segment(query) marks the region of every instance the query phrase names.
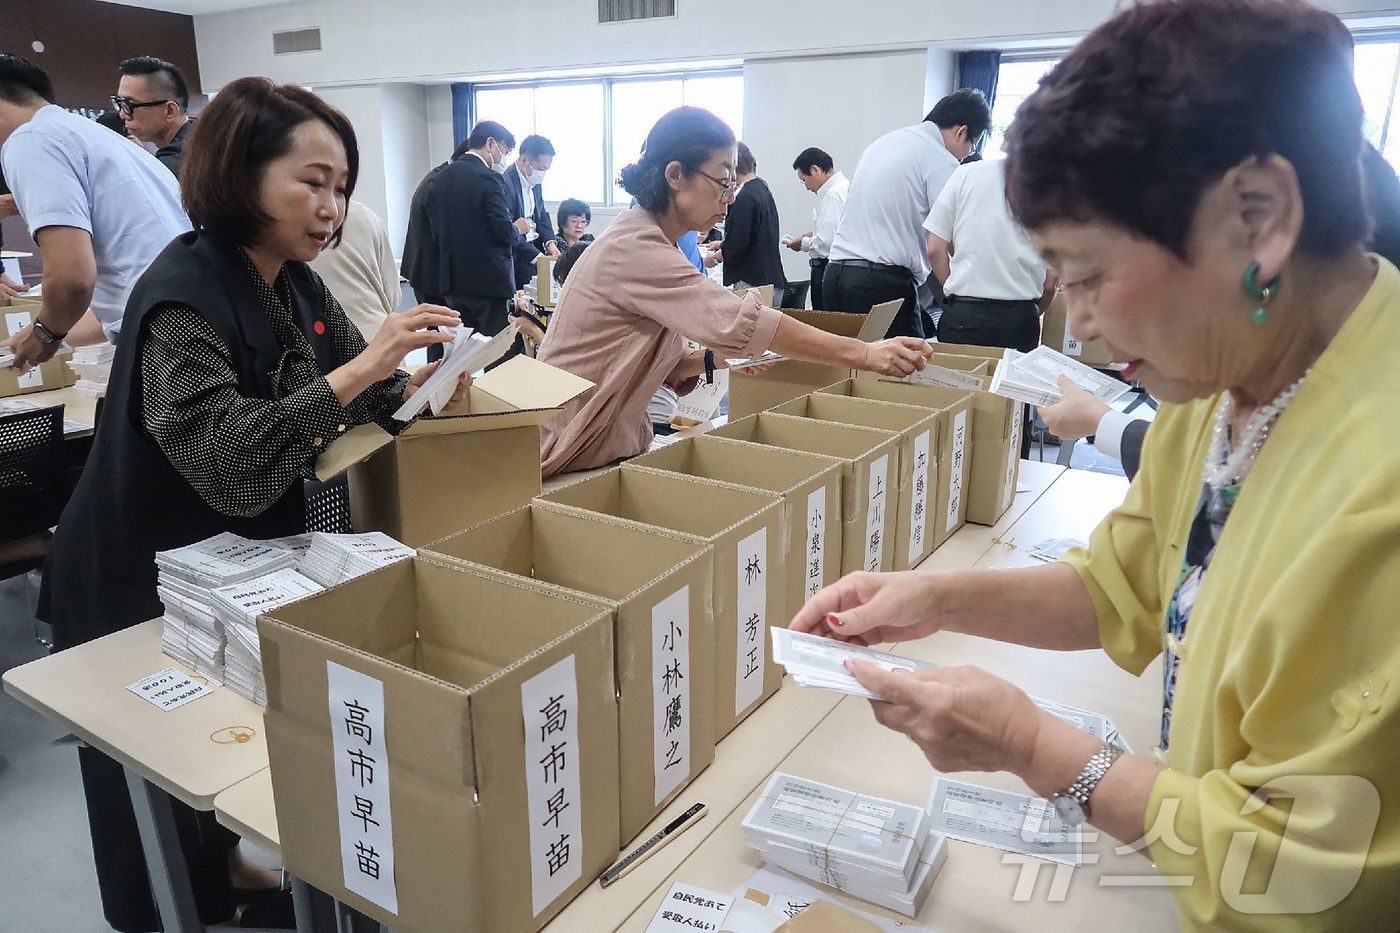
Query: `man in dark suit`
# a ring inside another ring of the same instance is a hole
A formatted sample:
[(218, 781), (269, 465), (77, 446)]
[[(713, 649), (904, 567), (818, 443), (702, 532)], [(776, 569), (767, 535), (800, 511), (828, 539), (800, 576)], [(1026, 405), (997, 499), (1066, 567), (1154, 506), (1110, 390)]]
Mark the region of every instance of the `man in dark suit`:
[(501, 175), (509, 168), (509, 156), (516, 143), (512, 133), (495, 121), (481, 121), (470, 131), (465, 155), (442, 170), (431, 184), (428, 200), (432, 232), (439, 245), (439, 280), (443, 304), (460, 312), (465, 323), (487, 334), (495, 334), (507, 325), (507, 309), (516, 290), (514, 253), (524, 242), (530, 224), (525, 218), (513, 217)]
[(781, 261), (778, 212), (770, 189), (756, 173), (756, 161), (748, 146), (742, 142), (737, 145), (736, 175), (742, 186), (727, 214), (722, 250), (725, 285), (747, 287), (770, 285), (774, 287), (774, 305), (779, 307), (786, 282)]
[(444, 304), (440, 268), (440, 246), (432, 227), (433, 184), (444, 169), (467, 153), (469, 140), (463, 140), (446, 161), (429, 170), (416, 188), (411, 200), (409, 220), (404, 243), (401, 273), (410, 284), (418, 304)]
[(516, 284), (523, 287), (535, 274), (535, 260), (542, 254), (558, 255), (557, 247), (551, 242), (555, 235), (542, 193), (542, 182), (553, 161), (555, 150), (551, 142), (543, 136), (529, 135), (520, 143), (520, 155), (503, 176), (508, 202), (515, 218), (529, 220), (534, 227), (525, 235), (525, 241), (514, 249)]

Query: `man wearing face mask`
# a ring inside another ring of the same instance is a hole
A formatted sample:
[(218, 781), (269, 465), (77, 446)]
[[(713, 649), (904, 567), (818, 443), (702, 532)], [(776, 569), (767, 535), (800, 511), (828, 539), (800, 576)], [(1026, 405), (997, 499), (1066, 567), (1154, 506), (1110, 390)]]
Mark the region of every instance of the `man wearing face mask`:
[(506, 172), (516, 140), (509, 130), (495, 121), (481, 121), (473, 128), (467, 140), (468, 152), (442, 170), (432, 188), (431, 221), (440, 248), (439, 281), (435, 290), (445, 304), (461, 314), (463, 322), (487, 334), (495, 334), (507, 325), (507, 310), (516, 289), (514, 251), (525, 246), (530, 221), (512, 213), (503, 179), (495, 176)]
[(554, 233), (548, 210), (545, 205), (541, 186), (554, 158), (555, 150), (549, 139), (538, 135), (529, 135), (521, 141), (518, 159), (503, 174), (507, 195), (514, 217), (529, 220), (532, 228), (525, 235), (526, 242), (515, 250), (516, 278), (518, 286), (524, 286), (534, 274), (534, 263), (541, 253), (558, 256), (558, 247), (553, 243)]

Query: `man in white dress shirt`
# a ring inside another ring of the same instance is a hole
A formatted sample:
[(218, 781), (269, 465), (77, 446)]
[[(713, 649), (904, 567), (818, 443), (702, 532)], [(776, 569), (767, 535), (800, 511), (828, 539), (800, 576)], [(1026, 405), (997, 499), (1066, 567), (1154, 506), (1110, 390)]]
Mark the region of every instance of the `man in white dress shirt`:
[(845, 214), (840, 220), (823, 283), (827, 310), (866, 313), (876, 304), (897, 299), (902, 302), (888, 336), (925, 336), (915, 289), (928, 278), (930, 267), (923, 224), (936, 198), (960, 162), (972, 152), (991, 125), (990, 107), (980, 91), (964, 88), (941, 99), (920, 124), (897, 129), (876, 140), (864, 151), (851, 182)]
[(1027, 353), (1039, 343), (1039, 316), (1041, 303), (1053, 289), (1053, 278), (1022, 227), (1013, 220), (1006, 202), (1002, 160), (971, 162), (958, 168), (940, 193), (925, 222), (928, 256), (935, 278), (942, 284), (945, 297), (937, 331), (940, 341), (1016, 349)]
[(826, 306), (822, 283), (838, 225), (845, 210), (850, 184), (844, 174), (836, 170), (831, 156), (820, 148), (810, 147), (799, 154), (793, 164), (800, 182), (818, 198), (811, 230), (789, 241), (788, 247), (795, 251), (805, 251), (809, 254), (811, 304), (814, 309), (825, 310)]

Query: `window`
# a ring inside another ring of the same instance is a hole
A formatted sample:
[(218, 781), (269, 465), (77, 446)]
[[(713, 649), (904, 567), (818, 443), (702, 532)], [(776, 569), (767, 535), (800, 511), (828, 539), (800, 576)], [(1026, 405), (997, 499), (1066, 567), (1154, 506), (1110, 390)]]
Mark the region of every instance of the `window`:
[(1043, 76), (1060, 61), (1060, 56), (1051, 57), (1009, 58), (1004, 56), (999, 66), (996, 92), (992, 110), (992, 127), (988, 139), (983, 148), (984, 157), (997, 158), (1002, 156), (1007, 131), (1021, 103), (1035, 90)]
[(1392, 165), (1400, 164), (1400, 127), (1395, 126), (1397, 91), (1397, 80), (1400, 76), (1400, 42), (1394, 39), (1377, 41), (1359, 38), (1354, 51), (1354, 74), (1365, 117), (1364, 129), (1368, 139), (1377, 147)]
[(637, 159), (647, 133), (661, 115), (683, 104), (710, 109), (741, 135), (743, 116), (743, 82), (741, 74), (730, 72), (706, 72), (658, 77), (605, 79), (525, 85), (479, 86), (473, 90), (473, 120), (490, 119), (504, 124), (516, 137), (517, 143), (532, 132), (549, 138), (558, 152), (548, 177), (546, 197), (553, 202), (574, 196), (597, 206), (627, 206), (631, 197), (614, 184), (617, 171)]

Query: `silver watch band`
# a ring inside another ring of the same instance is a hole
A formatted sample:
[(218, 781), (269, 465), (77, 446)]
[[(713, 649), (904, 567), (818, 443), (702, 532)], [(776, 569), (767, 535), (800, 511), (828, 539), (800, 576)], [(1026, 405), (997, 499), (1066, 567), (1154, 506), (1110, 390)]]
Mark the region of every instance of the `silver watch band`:
[(1089, 812), (1089, 799), (1098, 784), (1121, 754), (1121, 750), (1115, 746), (1105, 743), (1089, 760), (1074, 781), (1069, 787), (1055, 795), (1056, 798), (1067, 797), (1077, 802), (1087, 816)]

